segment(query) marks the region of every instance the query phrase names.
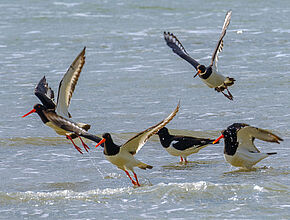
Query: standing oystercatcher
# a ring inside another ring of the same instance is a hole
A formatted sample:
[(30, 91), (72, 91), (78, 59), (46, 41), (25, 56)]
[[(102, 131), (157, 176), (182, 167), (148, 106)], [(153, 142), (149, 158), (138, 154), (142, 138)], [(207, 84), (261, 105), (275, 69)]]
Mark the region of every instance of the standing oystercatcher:
[[(224, 96), (233, 101), (233, 97), (228, 88), (228, 87), (234, 84), (235, 79), (233, 78), (225, 77), (218, 73), (217, 63), (218, 61), (218, 54), (222, 51), (223, 47), (223, 39), (226, 33), (227, 28), (230, 23), (231, 15), (232, 11), (228, 11), (225, 17), (225, 20), (222, 28), (222, 32), (214, 52), (211, 60), (211, 64), (207, 67), (198, 63), (197, 61), (190, 57), (181, 43), (174, 34), (168, 32), (164, 32), (164, 38), (167, 44), (173, 51), (175, 53), (188, 62), (198, 71), (194, 77), (199, 76), (202, 80), (208, 87), (213, 88), (218, 92), (222, 92)], [(228, 94), (224, 93), (224, 90), (226, 90)]]
[(263, 129), (253, 127), (247, 124), (241, 123), (234, 123), (226, 129), (227, 130), (222, 131), (222, 135), (213, 142), (214, 144), (222, 138), (224, 138), (224, 154), (225, 160), (233, 166), (238, 167), (249, 169), (263, 159), (270, 155), (277, 154), (276, 152), (272, 153), (262, 153), (258, 150), (254, 144), (255, 138), (265, 141), (270, 142), (274, 142), (279, 144), (279, 141), (283, 141), (283, 139), (272, 133)]
[(54, 129), (57, 134), (66, 136), (69, 140), (70, 139), (76, 149), (82, 154), (81, 148), (77, 146), (72, 139), (79, 137), (83, 146), (87, 152), (89, 148), (83, 141), (80, 136), (84, 137), (93, 141), (98, 142), (102, 139), (87, 132), (91, 126), (83, 123), (76, 123), (66, 118), (72, 118), (68, 110), (69, 104), (76, 85), (82, 69), (85, 62), (85, 47), (70, 66), (66, 73), (63, 77), (59, 85), (58, 97), (57, 98), (57, 103), (54, 102), (54, 93), (52, 89), (47, 84), (45, 76), (41, 79), (35, 88), (34, 93), (40, 100), (43, 104), (36, 104), (31, 111), (21, 117), (25, 117), (30, 114), (36, 112), (40, 117), (44, 124)]
[(161, 144), (166, 150), (167, 152), (173, 156), (180, 156), (181, 162), (187, 163), (187, 156), (188, 156), (194, 153), (197, 153), (208, 145), (213, 143), (214, 139), (196, 138), (197, 137), (171, 135), (166, 127), (163, 127), (163, 128), (159, 130), (157, 134), (158, 134)]
[[(103, 134), (103, 138), (96, 146), (97, 148), (100, 144), (104, 143), (104, 154), (107, 160), (108, 160), (115, 165), (120, 169), (126, 172), (131, 181), (132, 181), (133, 185), (140, 186), (136, 173), (134, 171), (134, 167), (138, 167), (142, 169), (152, 169), (153, 167), (138, 160), (134, 156), (143, 146), (148, 140), (152, 136), (156, 133), (173, 119), (179, 110), (179, 103), (176, 108), (169, 116), (159, 123), (139, 133), (130, 139), (124, 144), (120, 146), (115, 144), (112, 139), (110, 134), (108, 133)], [(133, 173), (135, 180), (132, 179), (128, 171), (130, 171)]]

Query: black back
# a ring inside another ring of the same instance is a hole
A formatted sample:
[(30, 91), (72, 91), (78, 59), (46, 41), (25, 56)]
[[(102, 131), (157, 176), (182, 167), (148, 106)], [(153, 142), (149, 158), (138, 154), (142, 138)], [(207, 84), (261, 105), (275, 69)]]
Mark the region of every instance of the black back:
[(209, 139), (199, 138), (188, 136), (181, 136), (173, 135), (169, 134), (168, 129), (165, 127), (164, 127), (157, 133), (159, 136), (161, 144), (164, 148), (168, 148), (171, 143), (173, 147), (178, 150), (185, 150), (192, 147), (199, 147), (210, 144), (214, 141), (213, 139)]

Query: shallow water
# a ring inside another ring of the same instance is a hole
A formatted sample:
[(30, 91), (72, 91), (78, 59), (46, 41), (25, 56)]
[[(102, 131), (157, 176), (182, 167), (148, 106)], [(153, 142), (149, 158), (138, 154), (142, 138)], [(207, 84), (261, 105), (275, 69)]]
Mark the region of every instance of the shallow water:
[[(0, 171), (0, 219), (20, 219), (37, 218), (60, 219), (120, 219), (124, 218), (135, 219), (263, 219), (290, 219), (289, 159), (290, 121), (289, 77), (290, 67), (290, 25), (289, 20), (290, 2), (281, 0), (273, 2), (245, 1), (238, 2), (220, 1), (173, 1), (89, 1), (27, 1), (23, 2), (2, 0), (0, 4), (1, 9), (0, 32)], [(33, 93), (34, 87), (44, 73), (50, 86), (57, 92), (58, 84), (69, 65), (85, 45), (87, 49), (85, 65), (71, 102), (70, 111), (74, 120), (92, 124), (91, 132), (100, 135), (105, 132), (111, 132), (117, 143), (123, 143), (135, 134), (157, 123), (169, 114), (180, 99), (181, 110), (168, 126), (173, 133), (213, 138), (219, 136), (221, 130), (235, 122), (241, 122), (270, 130), (284, 139), (280, 145), (259, 141), (255, 143), (262, 151), (279, 153), (259, 162), (255, 171), (245, 172), (232, 167), (223, 160), (223, 143), (205, 148), (189, 157), (190, 163), (185, 166), (178, 163), (179, 158), (170, 156), (161, 147), (157, 137), (153, 137), (137, 155), (138, 159), (153, 166), (152, 170), (136, 170), (142, 187), (134, 188), (124, 173), (106, 161), (100, 149), (93, 149), (94, 143), (88, 142), (91, 152), (80, 155), (65, 138), (58, 136), (49, 128), (44, 126), (36, 114), (23, 119), (19, 117), (29, 111), (38, 100)], [(171, 52), (163, 40), (163, 31), (171, 31), (176, 34), (190, 55), (204, 64), (208, 64), (217, 41), (225, 14), (228, 9), (233, 9), (232, 19), (224, 41), (224, 51), (220, 54), (219, 71), (236, 79), (236, 84), (230, 89), (235, 98), (233, 102), (205, 86), (200, 79), (192, 79), (194, 72), (191, 66)]]

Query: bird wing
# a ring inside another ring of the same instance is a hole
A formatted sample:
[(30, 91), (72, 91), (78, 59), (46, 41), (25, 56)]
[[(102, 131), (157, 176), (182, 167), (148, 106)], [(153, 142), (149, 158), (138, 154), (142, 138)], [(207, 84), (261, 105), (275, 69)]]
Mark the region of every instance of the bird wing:
[(232, 12), (231, 10), (229, 11), (228, 11), (225, 17), (225, 20), (222, 28), (222, 32), (213, 54), (210, 66), (214, 66), (217, 69), (218, 56), (219, 54), (223, 49), (223, 39), (226, 33), (227, 27), (229, 26)]
[(64, 117), (72, 118), (71, 117), (71, 116), (69, 112), (68, 113), (68, 109), (71, 99), (72, 95), (75, 89), (75, 87), (77, 83), (82, 69), (85, 62), (85, 52), (86, 46), (82, 51), (76, 58), (73, 62), (68, 69), (66, 73), (63, 77), (59, 85), (58, 95), (57, 100), (57, 105), (56, 110), (58, 114)]
[(125, 150), (129, 152), (134, 155), (135, 154), (139, 151), (148, 140), (151, 136), (155, 135), (156, 133), (173, 119), (179, 110), (180, 102), (179, 102), (177, 106), (173, 112), (169, 115), (162, 121), (155, 125), (139, 133), (130, 139), (123, 145), (122, 144), (121, 150)]
[(197, 61), (190, 57), (181, 43), (174, 34), (173, 34), (169, 32), (164, 32), (164, 38), (167, 44), (172, 50), (175, 53), (188, 62), (197, 70), (197, 66), (200, 65)]
[(208, 139), (198, 138), (186, 136), (175, 136), (172, 143), (174, 147), (175, 148), (179, 150), (185, 150), (191, 148), (197, 148), (201, 147), (205, 145), (211, 144), (214, 140)]
[(43, 77), (39, 82), (35, 88), (34, 90), (34, 94), (37, 96), (44, 106), (48, 109), (55, 109), (56, 107), (56, 105), (54, 101), (54, 94), (53, 90), (49, 87), (45, 77), (44, 75)]
[(249, 151), (256, 152), (260, 152), (256, 147), (254, 144), (254, 139), (256, 138), (265, 141), (270, 142), (274, 142), (279, 144), (279, 141), (283, 141), (283, 139), (272, 133), (266, 130), (250, 126), (246, 126), (246, 127), (240, 129), (237, 134), (237, 138), (239, 143), (239, 147), (242, 147), (248, 149)]

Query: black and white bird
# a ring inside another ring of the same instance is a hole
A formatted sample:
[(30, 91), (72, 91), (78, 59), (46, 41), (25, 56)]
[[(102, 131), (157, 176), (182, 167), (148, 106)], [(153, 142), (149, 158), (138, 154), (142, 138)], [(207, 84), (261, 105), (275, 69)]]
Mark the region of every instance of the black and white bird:
[(55, 104), (54, 97), (54, 93), (52, 89), (47, 84), (45, 76), (41, 79), (35, 88), (34, 93), (39, 99), (43, 104), (36, 104), (31, 111), (21, 117), (25, 117), (30, 114), (36, 112), (39, 116), (44, 124), (54, 129), (57, 134), (66, 136), (69, 140), (70, 139), (76, 149), (82, 154), (81, 148), (76, 145), (73, 140), (74, 138), (79, 137), (80, 140), (87, 153), (89, 148), (83, 141), (80, 137), (84, 137), (93, 141), (98, 142), (102, 139), (87, 132), (90, 128), (90, 125), (82, 123), (77, 123), (70, 120), (71, 115), (68, 111), (68, 109), (71, 99), (73, 93), (78, 80), (82, 69), (85, 62), (85, 47), (70, 66), (66, 73), (63, 77), (59, 85), (58, 95), (57, 97), (57, 101)]
[(263, 129), (253, 127), (247, 124), (241, 123), (234, 123), (226, 129), (227, 130), (222, 131), (222, 135), (214, 141), (214, 143), (218, 141), (222, 138), (224, 138), (224, 154), (225, 160), (233, 166), (238, 167), (247, 168), (245, 169), (250, 169), (256, 164), (260, 161), (266, 158), (270, 155), (277, 154), (276, 152), (268, 153), (264, 153), (260, 152), (254, 144), (255, 138), (265, 141), (270, 142), (274, 142), (279, 144), (279, 141), (283, 141), (283, 139), (272, 133)]
[[(156, 134), (156, 133), (173, 119), (179, 110), (179, 103), (174, 111), (169, 115), (165, 119), (159, 123), (139, 133), (130, 139), (123, 145), (118, 145), (114, 143), (112, 139), (110, 134), (108, 133), (103, 134), (103, 138), (96, 146), (97, 148), (100, 144), (104, 144), (104, 154), (107, 160), (109, 161), (127, 174), (130, 179), (135, 186), (140, 186), (136, 173), (134, 171), (134, 166), (143, 169), (152, 169), (153, 167), (138, 160), (134, 156), (144, 145), (148, 140), (151, 137)], [(128, 171), (130, 171), (133, 173), (135, 180), (133, 180)]]
[(199, 151), (200, 150), (213, 143), (214, 139), (199, 138), (188, 136), (175, 135), (171, 135), (166, 127), (163, 127), (163, 128), (159, 130), (157, 134), (158, 134), (162, 147), (163, 146), (167, 152), (173, 156), (179, 156), (181, 160), (180, 162), (185, 164), (188, 162), (187, 159), (188, 156), (194, 153), (198, 153)]
[[(202, 65), (194, 59), (190, 57), (181, 43), (173, 33), (168, 32), (164, 32), (164, 38), (167, 44), (173, 51), (175, 53), (188, 62), (197, 70), (197, 72), (194, 77), (199, 76), (202, 80), (208, 87), (213, 88), (218, 92), (222, 92), (224, 96), (233, 101), (233, 97), (228, 88), (228, 87), (234, 84), (235, 78), (225, 77), (222, 74), (218, 73), (217, 65), (219, 52), (221, 52), (223, 48), (223, 39), (226, 33), (227, 28), (230, 22), (232, 11), (228, 11), (225, 17), (225, 20), (222, 28), (222, 32), (219, 39), (216, 47), (212, 56), (211, 62), (209, 66)], [(228, 94), (223, 91), (226, 90)]]

